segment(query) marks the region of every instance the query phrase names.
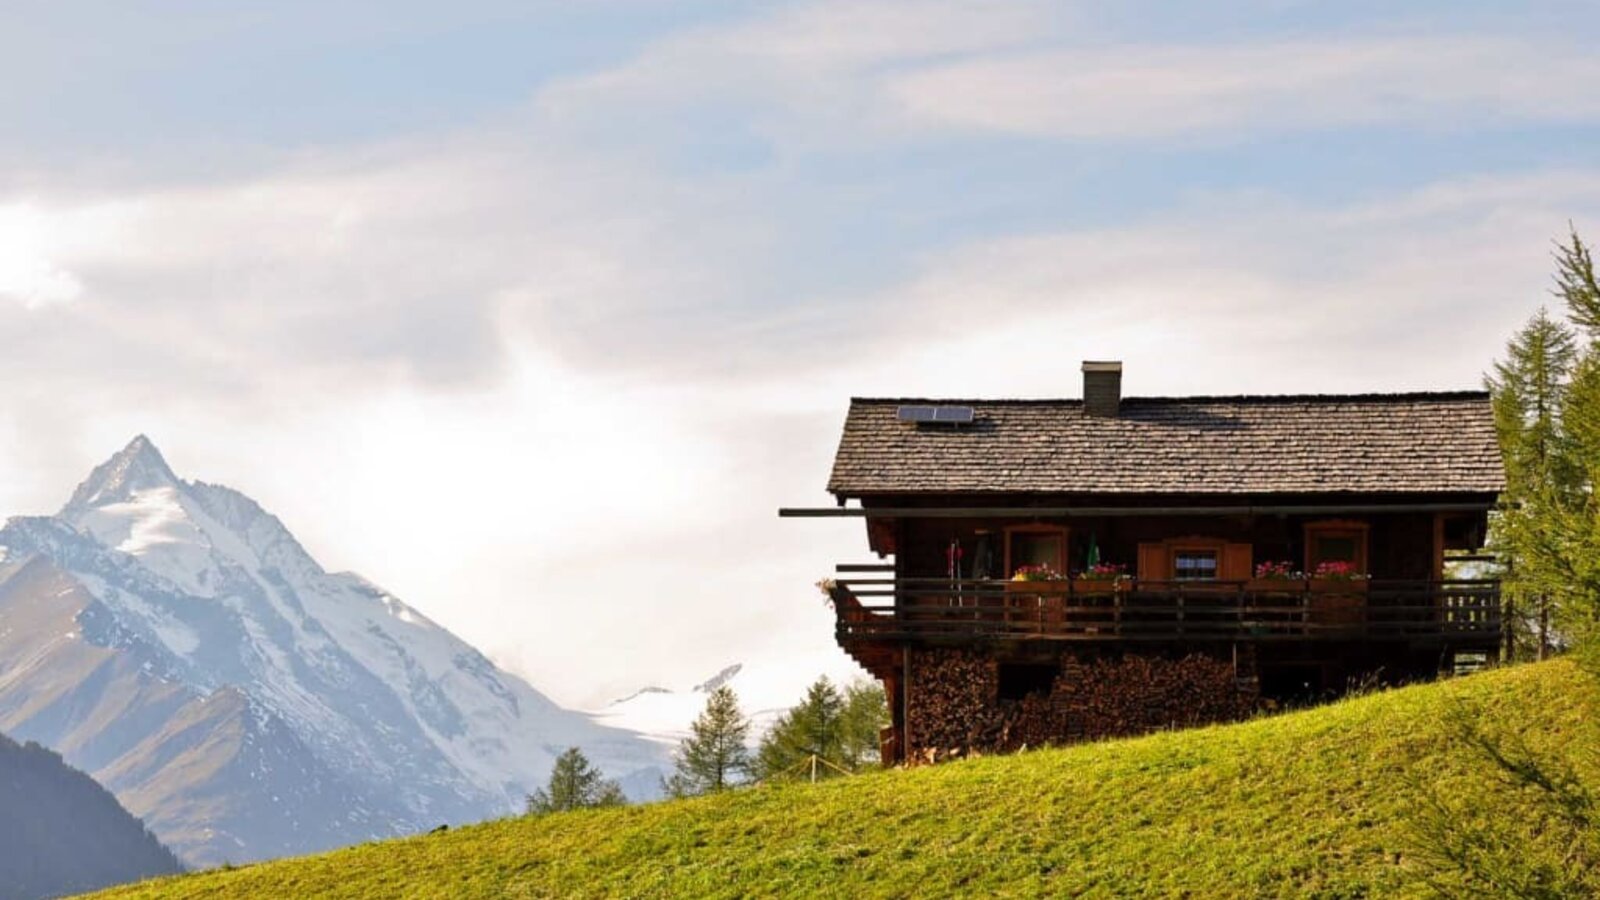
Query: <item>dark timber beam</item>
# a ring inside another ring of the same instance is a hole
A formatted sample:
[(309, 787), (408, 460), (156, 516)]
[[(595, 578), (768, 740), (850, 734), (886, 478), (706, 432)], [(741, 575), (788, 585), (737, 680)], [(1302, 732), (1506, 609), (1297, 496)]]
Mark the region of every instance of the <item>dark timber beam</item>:
[(1072, 518), (1143, 516), (1197, 516), (1316, 515), (1448, 512), (1476, 513), (1488, 511), (1492, 505), (1481, 503), (1402, 503), (1396, 504), (1263, 505), (1153, 507), (1022, 507), (930, 508), (908, 507), (860, 508), (779, 508), (778, 515), (783, 518)]

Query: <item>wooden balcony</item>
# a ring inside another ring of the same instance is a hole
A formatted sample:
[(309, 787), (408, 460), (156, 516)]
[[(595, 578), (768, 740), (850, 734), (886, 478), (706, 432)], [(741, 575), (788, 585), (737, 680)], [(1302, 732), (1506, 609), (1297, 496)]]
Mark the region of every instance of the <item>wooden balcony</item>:
[(837, 613), (837, 637), (848, 650), (868, 644), (943, 643), (979, 641), (1056, 641), (1190, 644), (1235, 642), (1380, 641), (1491, 649), (1502, 642), (1506, 619), (1497, 580), (1399, 581), (1395, 580), (1211, 581), (1057, 581), (1031, 582), (865, 577), (837, 580), (829, 591)]

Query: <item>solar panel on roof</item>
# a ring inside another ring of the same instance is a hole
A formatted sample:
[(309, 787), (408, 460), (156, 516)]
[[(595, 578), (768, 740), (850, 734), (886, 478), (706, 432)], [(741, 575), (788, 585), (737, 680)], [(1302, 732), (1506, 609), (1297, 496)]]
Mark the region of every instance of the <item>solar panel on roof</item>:
[(974, 422), (974, 409), (969, 406), (906, 405), (897, 408), (898, 421), (915, 423), (966, 424)]
[(934, 409), (934, 421), (944, 423), (951, 423), (962, 424), (971, 423), (974, 419), (974, 409), (969, 406), (939, 406)]

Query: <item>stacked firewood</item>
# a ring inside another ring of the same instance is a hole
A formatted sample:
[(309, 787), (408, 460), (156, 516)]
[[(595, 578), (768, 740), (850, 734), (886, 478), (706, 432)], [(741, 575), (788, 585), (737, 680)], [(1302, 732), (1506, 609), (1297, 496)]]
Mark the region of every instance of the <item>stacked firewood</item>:
[(997, 693), (997, 666), (993, 659), (969, 651), (940, 649), (913, 651), (909, 701), (911, 712), (910, 745), (913, 751), (908, 758), (931, 762), (968, 755), (972, 748), (986, 748), (994, 746), (984, 738), (999, 727), (999, 713), (995, 700)]
[(910, 722), (907, 759), (915, 763), (930, 763), (988, 753), (1146, 733), (1155, 730), (1236, 720), (1249, 714), (1254, 704), (1254, 680), (1236, 680), (1232, 662), (1198, 654), (1175, 660), (1131, 655), (1118, 657), (1066, 656), (1049, 692), (1032, 693), (1020, 700), (998, 700), (998, 668), (994, 660), (969, 651), (941, 649), (913, 651), (909, 696)]
[(1197, 654), (1174, 660), (1136, 656), (1067, 663), (1052, 692), (1055, 710), (1064, 718), (1064, 739), (1085, 740), (1137, 734), (1168, 727), (1184, 727), (1234, 720), (1249, 714), (1254, 700), (1238, 690), (1231, 662)]
[(1064, 742), (1062, 734), (1062, 718), (1051, 698), (1040, 692), (1002, 706), (1001, 721), (996, 733), (986, 736), (988, 745), (1004, 751), (1013, 751), (1028, 747), (1039, 747)]

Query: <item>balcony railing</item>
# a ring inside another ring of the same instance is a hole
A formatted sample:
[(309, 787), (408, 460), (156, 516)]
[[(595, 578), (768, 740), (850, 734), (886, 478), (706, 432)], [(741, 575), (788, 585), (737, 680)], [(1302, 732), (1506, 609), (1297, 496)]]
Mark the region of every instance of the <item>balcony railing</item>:
[(1093, 641), (1280, 641), (1330, 639), (1421, 641), (1492, 646), (1501, 639), (1505, 618), (1497, 580), (1402, 581), (1398, 580), (1208, 581), (1058, 581), (1032, 582), (931, 579), (853, 578), (836, 581), (829, 592), (838, 614), (837, 631), (840, 642), (982, 638)]

